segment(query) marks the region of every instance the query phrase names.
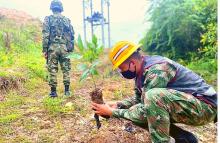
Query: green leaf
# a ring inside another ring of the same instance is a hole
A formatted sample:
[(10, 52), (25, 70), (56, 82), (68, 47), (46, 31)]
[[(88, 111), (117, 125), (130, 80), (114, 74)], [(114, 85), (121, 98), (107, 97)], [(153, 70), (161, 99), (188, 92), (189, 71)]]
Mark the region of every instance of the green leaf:
[(83, 52), (85, 48), (85, 45), (84, 47), (80, 34), (78, 37), (78, 42), (77, 40), (78, 47), (81, 53), (82, 52)]
[(77, 65), (77, 69), (80, 71), (84, 71), (89, 68), (88, 67), (87, 65), (82, 63), (83, 64)]
[(81, 55), (76, 53), (73, 53), (69, 55), (68, 54), (67, 58), (76, 59), (81, 59), (83, 57)]
[(95, 68), (91, 68), (90, 71), (91, 74), (94, 75), (98, 75), (98, 72)]
[(97, 38), (94, 34), (92, 38), (92, 42), (96, 47), (97, 45)]
[(100, 62), (99, 61), (95, 61), (94, 63), (93, 61), (91, 68), (93, 68), (97, 66)]
[(103, 51), (104, 47), (99, 45), (98, 44), (98, 40), (96, 36), (94, 34), (91, 42), (86, 41), (86, 43), (87, 47), (84, 47), (82, 41), (81, 37), (79, 35), (78, 40), (78, 44), (80, 51), (81, 49), (80, 53), (82, 57), (82, 60), (84, 63), (79, 64), (77, 67), (78, 70), (83, 71), (83, 73), (80, 78), (80, 81), (82, 81), (86, 79), (90, 74), (93, 75), (98, 75), (97, 65), (101, 62), (98, 61), (100, 55)]
[(88, 76), (90, 72), (90, 69), (87, 69), (87, 70), (83, 72), (82, 76), (80, 78), (80, 82), (86, 79)]
[(100, 55), (102, 52), (103, 54), (104, 48), (104, 46), (102, 44), (97, 50), (97, 54)]
[(88, 49), (92, 51), (94, 50), (94, 46), (93, 43), (87, 42)]

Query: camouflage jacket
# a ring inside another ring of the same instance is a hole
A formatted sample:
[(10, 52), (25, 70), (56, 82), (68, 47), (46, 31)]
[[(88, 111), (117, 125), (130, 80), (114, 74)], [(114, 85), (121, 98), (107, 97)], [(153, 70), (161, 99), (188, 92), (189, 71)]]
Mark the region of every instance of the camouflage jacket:
[[(71, 21), (67, 18), (59, 13), (54, 13), (53, 15), (47, 16), (46, 16), (44, 20), (42, 33), (43, 35), (42, 43), (43, 47), (43, 52), (46, 52), (50, 45), (50, 44), (54, 42), (66, 44), (68, 43), (68, 41), (72, 43), (73, 45), (74, 41), (74, 32), (73, 28), (71, 24)], [(54, 20), (55, 19), (58, 18), (62, 20), (63, 26), (61, 26), (61, 29), (65, 29), (60, 32), (61, 31), (58, 29), (54, 29), (51, 27), (55, 27), (56, 24)], [(57, 32), (58, 32), (62, 33), (61, 34), (57, 36), (58, 35), (52, 35)], [(57, 38), (56, 37), (61, 37), (57, 40)], [(67, 29), (69, 30), (64, 30)]]
[[(139, 103), (143, 103), (143, 98), (142, 94), (145, 94), (147, 97), (146, 93), (151, 89), (156, 88), (165, 88), (172, 89), (186, 93), (190, 94), (202, 101), (213, 106), (217, 106), (217, 95), (213, 87), (205, 83), (205, 81), (199, 76), (195, 73), (179, 64), (169, 59), (163, 57), (157, 56), (146, 56), (145, 58), (144, 56), (145, 61), (143, 73), (140, 77), (135, 79), (135, 96), (132, 97), (124, 100), (120, 102), (119, 107), (124, 108), (129, 108), (134, 105)], [(209, 94), (206, 93), (211, 93)]]
[(148, 69), (144, 70), (143, 74), (143, 78), (140, 80), (144, 80), (142, 81), (138, 81), (136, 78), (135, 91), (135, 96), (132, 97), (124, 100), (121, 102), (124, 107), (129, 108), (134, 105), (143, 102), (142, 97), (142, 91), (138, 85), (139, 85), (138, 82), (143, 82), (143, 93), (144, 93), (153, 88), (166, 88), (169, 81), (174, 78), (174, 77), (176, 73), (176, 69), (172, 64), (166, 63), (162, 63), (164, 64), (157, 64), (153, 66)]

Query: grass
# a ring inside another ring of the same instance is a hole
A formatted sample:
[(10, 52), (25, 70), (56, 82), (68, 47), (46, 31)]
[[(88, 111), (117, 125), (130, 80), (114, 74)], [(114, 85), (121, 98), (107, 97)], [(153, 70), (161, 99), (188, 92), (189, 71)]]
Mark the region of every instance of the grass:
[(8, 94), (6, 100), (2, 102), (1, 101), (0, 108), (0, 124), (8, 124), (17, 120), (18, 118), (19, 120), (22, 116), (22, 114), (19, 108), (21, 108), (21, 107), (25, 102), (25, 101), (24, 97), (20, 96), (19, 96), (14, 92), (12, 92)]
[(24, 97), (20, 96), (18, 96), (18, 95), (14, 93), (10, 93), (9, 95), (8, 93), (6, 100), (2, 102), (1, 102), (0, 106), (0, 110), (5, 110), (19, 107), (20, 106), (24, 103)]
[(16, 113), (10, 113), (12, 114), (2, 116), (1, 118), (0, 116), (0, 124), (6, 124), (16, 120), (17, 119), (18, 119), (23, 115)]
[(53, 138), (53, 134), (52, 136), (48, 133), (46, 134), (40, 134), (39, 137), (38, 143), (52, 143), (56, 140)]
[(43, 103), (45, 110), (49, 112), (49, 114), (55, 115), (56, 114), (64, 113), (65, 112), (62, 104), (64, 101), (62, 98), (55, 98), (45, 97), (43, 101)]
[(14, 143), (19, 143), (17, 142), (22, 143), (32, 143), (31, 139), (29, 139), (29, 137), (21, 135), (22, 136), (17, 136), (12, 140), (9, 142)]
[[(0, 130), (0, 135), (2, 137), (5, 136), (6, 137), (6, 136), (9, 136), (12, 135), (14, 132), (11, 126), (7, 126), (2, 124), (0, 126), (1, 130)], [(2, 139), (0, 138), (0, 139)], [(1, 141), (1, 140), (0, 141)]]
[[(41, 83), (44, 83), (44, 80), (40, 78), (33, 78), (29, 80), (27, 80), (29, 81), (24, 84), (24, 88), (25, 88), (32, 92), (32, 93), (36, 92), (35, 89), (38, 88), (42, 88), (42, 86), (46, 85)], [(45, 88), (47, 88), (46, 86)]]
[(217, 60), (215, 59), (201, 59), (199, 60), (193, 61), (188, 64), (187, 67), (193, 71), (197, 73), (202, 77), (204, 78), (206, 82), (212, 85), (217, 89)]
[(65, 132), (64, 129), (63, 125), (60, 121), (56, 121), (55, 124), (55, 128), (58, 130)]
[(59, 97), (55, 98), (45, 97), (43, 100), (43, 105), (45, 110), (51, 115), (56, 115), (54, 116), (65, 113), (68, 114), (70, 113), (70, 115), (73, 111), (81, 109), (76, 105), (78, 104), (71, 102), (67, 102), (68, 97), (62, 96), (64, 97)]
[(22, 122), (21, 120), (22, 123), (21, 123), (24, 127), (26, 130), (30, 131), (34, 131), (39, 130), (39, 125), (37, 121), (33, 119), (26, 118), (22, 118)]

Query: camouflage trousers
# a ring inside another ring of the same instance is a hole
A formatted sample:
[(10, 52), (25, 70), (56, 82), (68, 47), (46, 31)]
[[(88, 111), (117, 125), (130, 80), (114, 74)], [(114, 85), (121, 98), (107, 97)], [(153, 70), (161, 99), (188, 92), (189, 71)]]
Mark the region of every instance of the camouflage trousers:
[(49, 49), (48, 54), (48, 63), (49, 81), (49, 85), (52, 87), (56, 87), (57, 85), (57, 79), (58, 67), (58, 63), (60, 63), (61, 69), (63, 73), (63, 81), (64, 85), (70, 85), (70, 73), (71, 67), (70, 60), (71, 59), (67, 58), (68, 54), (67, 49), (65, 44), (52, 44)]
[[(189, 125), (197, 126), (206, 124), (213, 121), (217, 113), (217, 109), (201, 101), (189, 94), (170, 89), (162, 88), (155, 88), (146, 92), (143, 98), (143, 102), (135, 105), (128, 109), (115, 109), (119, 111), (115, 116), (123, 118), (130, 120), (136, 124), (141, 126), (148, 127), (152, 142), (157, 143), (165, 143), (169, 142), (170, 138), (169, 134), (170, 130), (170, 124), (175, 123), (183, 123)], [(114, 117), (114, 112), (113, 115)]]

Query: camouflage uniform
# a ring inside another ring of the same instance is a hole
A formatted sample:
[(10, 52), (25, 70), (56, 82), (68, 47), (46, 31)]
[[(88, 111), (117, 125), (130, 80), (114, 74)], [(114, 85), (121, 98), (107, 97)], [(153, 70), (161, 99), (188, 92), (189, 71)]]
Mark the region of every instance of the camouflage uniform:
[[(60, 63), (62, 72), (63, 72), (63, 81), (64, 85), (70, 85), (70, 71), (71, 67), (70, 63), (70, 59), (67, 57), (69, 52), (68, 46), (69, 43), (73, 43), (74, 39), (74, 33), (72, 25), (70, 24), (70, 20), (59, 13), (54, 13), (53, 15), (49, 16), (46, 17), (43, 24), (43, 32), (42, 30), (43, 36), (43, 52), (48, 54), (48, 64), (47, 62), (49, 74), (50, 75), (49, 84), (52, 88), (57, 86), (57, 81), (58, 63)], [(73, 45), (74, 44), (70, 45), (73, 46)]]
[(138, 125), (147, 127), (151, 135), (152, 142), (157, 143), (162, 143), (169, 142), (170, 138), (170, 127), (171, 123), (183, 123), (188, 125), (192, 125), (196, 126), (203, 125), (212, 121), (213, 121), (217, 113), (217, 109), (213, 106), (204, 102), (189, 94), (179, 91), (172, 89), (167, 88), (167, 83), (175, 77), (176, 70), (172, 64), (166, 63), (162, 63), (160, 64), (156, 64), (148, 69), (144, 70), (143, 75), (143, 93), (140, 89), (136, 83), (135, 94), (136, 95), (117, 104), (123, 106), (124, 109), (116, 109), (112, 112), (114, 117), (124, 118), (132, 121)]

